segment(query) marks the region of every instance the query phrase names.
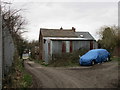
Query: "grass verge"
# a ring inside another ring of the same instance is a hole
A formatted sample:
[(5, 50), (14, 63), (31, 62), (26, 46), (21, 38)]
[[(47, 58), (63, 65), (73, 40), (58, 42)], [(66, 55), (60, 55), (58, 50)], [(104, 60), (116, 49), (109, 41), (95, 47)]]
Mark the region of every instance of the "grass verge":
[(24, 73), (22, 79), (21, 83), (21, 87), (26, 88), (30, 87), (32, 83), (32, 76), (27, 73)]
[(4, 78), (3, 83), (4, 81), (3, 85), (3, 89), (6, 88), (22, 88), (20, 89), (25, 88), (30, 88), (32, 85), (32, 76), (27, 72), (26, 71), (23, 65), (23, 60), (18, 58), (19, 57), (15, 54), (14, 58), (14, 62), (12, 67), (10, 71)]

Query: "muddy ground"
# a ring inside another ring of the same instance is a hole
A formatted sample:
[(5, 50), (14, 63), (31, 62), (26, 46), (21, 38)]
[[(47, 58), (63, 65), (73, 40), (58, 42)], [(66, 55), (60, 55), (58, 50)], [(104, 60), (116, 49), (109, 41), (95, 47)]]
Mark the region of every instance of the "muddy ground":
[(25, 61), (24, 64), (27, 71), (31, 74), (32, 74), (33, 78), (33, 88), (114, 88), (118, 87), (118, 62), (116, 61), (112, 61), (100, 64), (99, 64), (92, 66), (88, 66), (70, 67), (48, 67), (42, 66), (38, 64), (33, 62), (34, 61)]

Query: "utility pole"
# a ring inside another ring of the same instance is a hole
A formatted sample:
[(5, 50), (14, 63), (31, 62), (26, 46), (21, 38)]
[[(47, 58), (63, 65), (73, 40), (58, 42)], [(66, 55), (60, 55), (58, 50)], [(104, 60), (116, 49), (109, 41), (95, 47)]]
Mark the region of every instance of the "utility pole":
[(0, 90), (2, 89), (2, 65), (3, 59), (2, 61), (3, 57), (2, 59), (3, 55), (2, 56), (3, 52), (2, 48), (3, 50), (2, 45), (2, 21), (1, 8), (1, 0), (0, 1)]

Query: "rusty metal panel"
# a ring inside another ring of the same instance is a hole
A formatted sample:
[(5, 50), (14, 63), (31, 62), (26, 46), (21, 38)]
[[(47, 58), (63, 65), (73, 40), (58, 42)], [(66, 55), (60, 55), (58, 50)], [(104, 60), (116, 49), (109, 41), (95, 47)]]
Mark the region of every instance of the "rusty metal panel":
[(66, 51), (66, 42), (64, 41), (62, 41), (62, 53), (65, 53)]
[(72, 41), (70, 41), (70, 53), (72, 53), (73, 49)]

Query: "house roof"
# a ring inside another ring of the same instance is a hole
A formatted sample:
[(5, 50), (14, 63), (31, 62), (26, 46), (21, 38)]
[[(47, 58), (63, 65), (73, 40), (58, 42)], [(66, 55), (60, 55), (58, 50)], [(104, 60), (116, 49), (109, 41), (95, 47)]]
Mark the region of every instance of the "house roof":
[(47, 29), (41, 28), (40, 30), (42, 34), (43, 37), (77, 37), (75, 33), (72, 29), (61, 29), (63, 30), (57, 29)]
[(86, 37), (86, 39), (95, 40), (92, 35), (88, 32), (75, 32), (74, 30), (70, 29), (61, 29), (63, 30), (57, 29), (50, 29), (40, 28), (40, 31), (43, 37), (51, 37), (55, 38), (53, 37), (67, 38), (81, 38), (85, 39)]

